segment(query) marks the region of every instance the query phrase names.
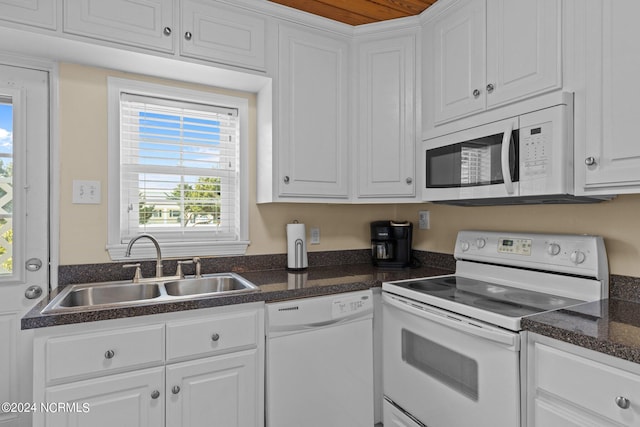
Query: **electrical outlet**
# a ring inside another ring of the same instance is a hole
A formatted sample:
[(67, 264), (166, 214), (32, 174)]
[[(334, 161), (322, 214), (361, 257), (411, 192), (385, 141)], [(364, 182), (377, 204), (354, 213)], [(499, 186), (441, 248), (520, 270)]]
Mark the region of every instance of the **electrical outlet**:
[(419, 211), (419, 229), (430, 229), (430, 212), (428, 211)]
[(310, 244), (320, 244), (320, 231), (319, 227), (311, 227), (310, 230)]
[(101, 200), (101, 185), (100, 181), (73, 180), (73, 184), (72, 203), (77, 204), (100, 204)]

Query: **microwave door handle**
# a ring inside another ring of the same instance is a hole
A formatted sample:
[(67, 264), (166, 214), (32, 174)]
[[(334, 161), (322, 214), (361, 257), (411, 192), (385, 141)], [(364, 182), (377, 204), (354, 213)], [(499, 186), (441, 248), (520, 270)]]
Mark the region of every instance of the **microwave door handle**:
[(503, 179), (506, 190), (509, 195), (514, 194), (514, 186), (511, 178), (509, 156), (510, 143), (512, 135), (513, 129), (513, 124), (510, 122), (508, 126), (503, 135), (502, 143), (501, 148), (501, 163)]

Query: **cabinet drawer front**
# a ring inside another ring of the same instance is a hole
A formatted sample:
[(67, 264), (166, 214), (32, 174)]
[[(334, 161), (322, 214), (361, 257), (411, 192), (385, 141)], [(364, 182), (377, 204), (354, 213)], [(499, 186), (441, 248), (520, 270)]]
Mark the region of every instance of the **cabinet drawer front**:
[(167, 360), (225, 352), (233, 349), (255, 347), (258, 341), (258, 316), (256, 312), (232, 313), (231, 314), (207, 319), (173, 322), (167, 323)]
[[(535, 348), (536, 380), (537, 389), (554, 395), (590, 411), (625, 425), (640, 425), (640, 376), (635, 374), (537, 343)], [(617, 397), (627, 398), (631, 405), (626, 409), (622, 409), (616, 402)]]
[(150, 326), (131, 328), (124, 330), (117, 330), (101, 331), (87, 334), (50, 338), (46, 344), (46, 374), (48, 382), (79, 376), (95, 376), (129, 368), (163, 363), (164, 357), (164, 325), (151, 325)]

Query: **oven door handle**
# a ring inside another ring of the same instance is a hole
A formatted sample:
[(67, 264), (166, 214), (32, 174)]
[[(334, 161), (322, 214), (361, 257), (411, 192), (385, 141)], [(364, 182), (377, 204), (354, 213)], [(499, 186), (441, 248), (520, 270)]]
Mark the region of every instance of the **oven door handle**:
[(383, 296), (383, 302), (408, 313), (439, 324), (471, 335), (476, 336), (507, 346), (514, 351), (519, 351), (519, 336), (515, 333), (505, 332), (495, 329), (491, 329), (485, 326), (469, 322), (461, 318), (455, 316), (437, 312), (424, 305), (415, 304), (405, 300), (384, 293)]
[(509, 154), (513, 129), (513, 124), (510, 120), (509, 123), (503, 135), (502, 143), (501, 148), (501, 165), (504, 184), (506, 188), (507, 193), (510, 195), (514, 194), (514, 186), (513, 182), (511, 178), (510, 165), (510, 161)]

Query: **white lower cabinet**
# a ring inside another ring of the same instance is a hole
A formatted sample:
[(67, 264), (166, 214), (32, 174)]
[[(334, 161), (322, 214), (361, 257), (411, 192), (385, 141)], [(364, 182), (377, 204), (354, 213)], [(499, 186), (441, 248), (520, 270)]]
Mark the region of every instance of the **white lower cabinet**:
[(197, 427), (210, 425), (213, 419), (217, 425), (228, 427), (258, 426), (260, 414), (250, 408), (259, 407), (258, 400), (262, 394), (258, 392), (256, 383), (257, 359), (257, 351), (253, 349), (239, 353), (174, 364), (166, 367), (167, 409), (167, 426)]
[[(47, 388), (45, 396), (50, 412), (44, 414), (46, 420), (44, 424), (48, 427), (114, 427), (136, 426), (153, 427), (163, 425), (165, 409), (164, 400), (164, 367), (156, 367), (133, 372), (103, 377), (56, 386)], [(72, 404), (68, 407), (58, 407), (58, 403)]]
[(192, 427), (217, 425), (227, 427), (260, 427), (264, 425), (264, 319), (263, 302), (183, 312), (38, 329), (34, 343), (34, 401), (39, 409), (33, 413), (34, 426), (43, 427), (143, 427), (173, 426)]
[(640, 425), (640, 367), (630, 362), (565, 343), (531, 334), (528, 348), (527, 427), (591, 427), (636, 426)]

